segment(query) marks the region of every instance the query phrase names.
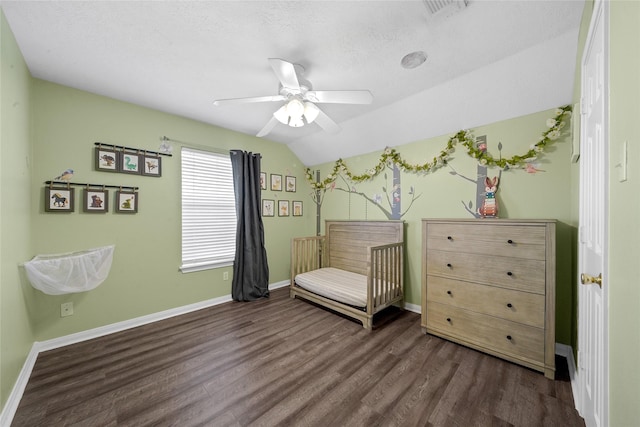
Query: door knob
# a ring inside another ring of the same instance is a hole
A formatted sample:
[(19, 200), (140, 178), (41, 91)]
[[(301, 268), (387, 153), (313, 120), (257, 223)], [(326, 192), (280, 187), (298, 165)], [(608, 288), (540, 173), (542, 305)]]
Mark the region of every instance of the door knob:
[(592, 284), (596, 284), (600, 287), (602, 287), (602, 275), (601, 273), (596, 277), (589, 275), (585, 273), (581, 273), (581, 283), (584, 285)]

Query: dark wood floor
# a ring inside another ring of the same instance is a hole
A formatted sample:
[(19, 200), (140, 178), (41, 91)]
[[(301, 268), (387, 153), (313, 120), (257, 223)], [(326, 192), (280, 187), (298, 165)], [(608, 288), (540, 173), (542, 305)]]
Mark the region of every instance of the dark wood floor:
[(542, 374), (422, 333), (418, 314), (391, 309), (374, 320), (374, 332), (368, 333), (359, 324), (306, 302), (288, 298), (288, 289), (278, 289), (267, 299), (250, 303), (229, 303), (40, 354), (14, 419), (12, 426), (406, 426), (584, 426), (583, 422), (574, 409), (570, 383), (560, 368), (557, 381), (547, 380)]

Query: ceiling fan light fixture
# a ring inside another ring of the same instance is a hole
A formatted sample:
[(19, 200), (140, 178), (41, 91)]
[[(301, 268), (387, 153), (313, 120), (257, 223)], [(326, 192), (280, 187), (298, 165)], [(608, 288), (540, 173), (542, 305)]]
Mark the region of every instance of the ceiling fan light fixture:
[(304, 113), (305, 108), (303, 104), (300, 100), (296, 98), (292, 98), (286, 105), (286, 110), (289, 115), (292, 119), (295, 118), (301, 118)]
[(275, 112), (274, 111), (273, 115), (277, 120), (283, 124), (287, 125), (289, 121), (289, 115), (287, 111), (287, 104), (286, 104), (281, 107)]
[(296, 117), (294, 117), (292, 116), (290, 121), (288, 125), (295, 128), (304, 126), (304, 123), (302, 119), (302, 116)]
[(319, 108), (314, 104), (310, 102), (305, 102), (304, 105), (304, 116), (308, 124), (312, 123), (315, 119), (316, 119), (319, 114)]

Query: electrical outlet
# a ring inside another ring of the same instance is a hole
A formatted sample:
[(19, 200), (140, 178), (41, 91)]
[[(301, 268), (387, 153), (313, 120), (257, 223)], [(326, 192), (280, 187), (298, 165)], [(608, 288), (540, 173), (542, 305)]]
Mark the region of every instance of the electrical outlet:
[(66, 303), (61, 304), (61, 317), (64, 317), (74, 315), (73, 302), (68, 302)]
[(225, 271), (224, 273), (223, 271), (223, 280), (225, 280), (225, 281), (229, 279), (229, 273)]

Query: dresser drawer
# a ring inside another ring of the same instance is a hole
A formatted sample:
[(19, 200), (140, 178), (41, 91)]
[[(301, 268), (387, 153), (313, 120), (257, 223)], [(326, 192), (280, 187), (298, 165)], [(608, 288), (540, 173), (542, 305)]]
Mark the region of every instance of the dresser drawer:
[(498, 286), (537, 293), (544, 294), (546, 280), (545, 261), (503, 257), (488, 255), (471, 255), (467, 253), (462, 253), (434, 250), (427, 250), (426, 275), (431, 276), (435, 275), (450, 278)]
[(538, 328), (544, 328), (545, 300), (544, 295), (518, 291), (444, 278), (436, 276), (427, 276), (427, 300), (485, 314)]
[(473, 223), (428, 223), (426, 248), (431, 249), (478, 254), (485, 256), (492, 255), (541, 260), (545, 260), (546, 256), (545, 241), (545, 235), (546, 231), (544, 226), (534, 225), (529, 226), (521, 225), (504, 225), (484, 224), (480, 225)]
[(544, 364), (544, 329), (528, 326), (451, 306), (429, 301), (427, 305), (427, 332), (457, 341), (464, 344), (499, 353), (506, 356), (518, 358), (534, 364)]

